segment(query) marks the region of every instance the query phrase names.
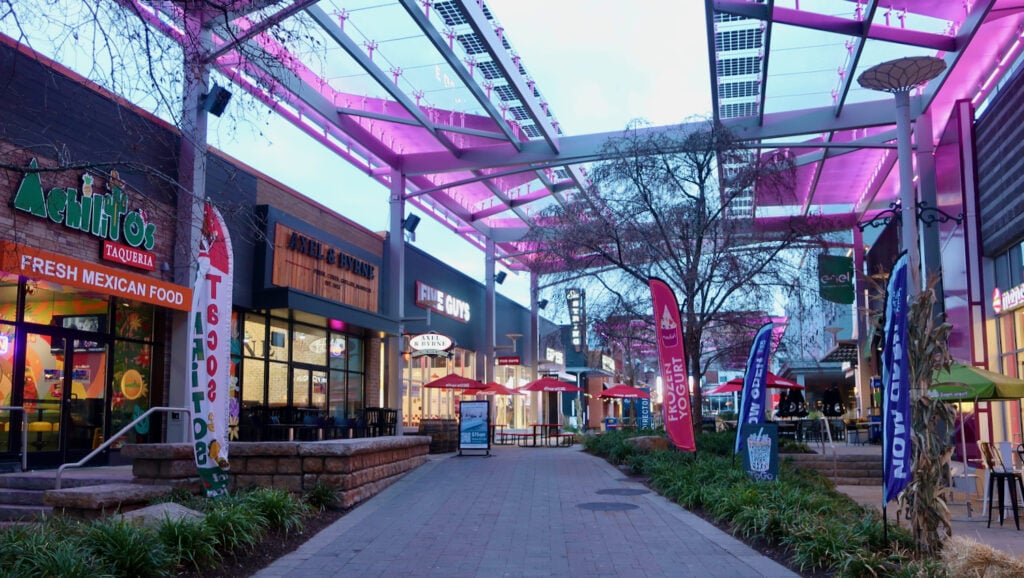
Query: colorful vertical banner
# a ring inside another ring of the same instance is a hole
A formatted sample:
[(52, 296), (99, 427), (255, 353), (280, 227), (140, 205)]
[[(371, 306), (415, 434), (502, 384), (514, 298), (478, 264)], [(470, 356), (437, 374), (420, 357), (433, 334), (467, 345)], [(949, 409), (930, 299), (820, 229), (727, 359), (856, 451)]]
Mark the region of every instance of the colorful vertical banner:
[(690, 402), (686, 362), (680, 324), (678, 304), (673, 290), (662, 280), (655, 278), (649, 278), (649, 286), (651, 291), (661, 374), (664, 386), (664, 421), (669, 438), (675, 446), (682, 450), (692, 452), (696, 451)]
[(189, 328), (189, 341), (191, 345), (190, 388), (189, 398), (192, 404), (195, 459), (206, 495), (210, 497), (227, 494), (227, 490), (230, 378), (230, 364), (233, 256), (230, 238), (222, 217), (215, 207), (207, 203), (204, 212)]
[(883, 445), (883, 506), (896, 497), (910, 483), (912, 463), (910, 384), (907, 343), (908, 336), (907, 317), (908, 310), (907, 257), (905, 252), (895, 264), (888, 281), (882, 371), (883, 414), (882, 419)]
[[(767, 402), (767, 380), (768, 366), (771, 349), (773, 323), (766, 323), (758, 331), (754, 338), (749, 352), (741, 397), (740, 411), (738, 415), (740, 430), (744, 424), (763, 424)], [(738, 434), (735, 443), (734, 454), (739, 453), (744, 445), (744, 437)]]

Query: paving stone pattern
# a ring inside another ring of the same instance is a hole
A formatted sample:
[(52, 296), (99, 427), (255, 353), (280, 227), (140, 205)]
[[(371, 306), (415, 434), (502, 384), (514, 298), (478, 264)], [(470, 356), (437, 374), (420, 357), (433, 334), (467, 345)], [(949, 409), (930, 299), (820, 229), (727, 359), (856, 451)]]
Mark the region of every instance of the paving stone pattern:
[[(778, 577), (797, 575), (696, 516), (652, 492), (617, 492), (610, 496), (607, 490), (645, 489), (605, 461), (573, 448), (496, 447), (491, 457), (442, 455), (436, 456), (311, 539), (305, 545), (255, 575), (261, 577), (301, 576), (528, 577), (564, 576), (607, 577), (625, 576)], [(579, 507), (597, 503), (636, 505), (633, 509)]]

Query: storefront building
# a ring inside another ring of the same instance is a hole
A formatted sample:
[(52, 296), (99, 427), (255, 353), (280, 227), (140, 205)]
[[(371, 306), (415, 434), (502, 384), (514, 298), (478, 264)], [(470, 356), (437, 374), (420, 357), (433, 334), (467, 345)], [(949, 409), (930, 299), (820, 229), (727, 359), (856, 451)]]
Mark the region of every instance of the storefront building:
[[(367, 407), (386, 407), (384, 392), (385, 361), (383, 351), (386, 335), (396, 335), (397, 324), (381, 312), (384, 238), (302, 199), (294, 193), (270, 181), (260, 179), (255, 217), (265, 241), (255, 247), (255, 265), (251, 271), (252, 301), (236, 313), (238, 324), (238, 378), (240, 407), (239, 440), (272, 439), (284, 437), (274, 426), (330, 420), (340, 428), (354, 427)], [(281, 208), (286, 206), (297, 214), (286, 213)]]
[[(981, 115), (974, 129), (977, 146), (978, 220), (987, 226), (980, 228), (980, 256), (988, 289), (980, 295), (978, 307), (987, 319), (983, 331), (977, 331), (975, 343), (988, 362), (988, 368), (1014, 378), (1024, 379), (1024, 273), (1024, 189), (1020, 177), (1024, 164), (1024, 135), (1021, 131), (1024, 113), (1024, 75), (1019, 67), (1015, 77), (1006, 84), (1000, 95)], [(979, 403), (979, 428), (982, 439), (1003, 439), (1017, 443), (1022, 442), (1021, 401)]]
[[(23, 438), (28, 467), (48, 467), (80, 459), (151, 406), (162, 404), (167, 394), (168, 318), (191, 306), (191, 289), (171, 282), (175, 232), (174, 187), (156, 175), (175, 166), (166, 153), (169, 133), (144, 114), (124, 113), (119, 104), (98, 94), (94, 89), (5, 46), (0, 51), (0, 69), (7, 70), (0, 112), (0, 156), (3, 166), (0, 175), (0, 315), (0, 405), (10, 409), (0, 410), (0, 468), (9, 469), (20, 462)], [(159, 441), (162, 434), (162, 415), (137, 424), (116, 444)]]
[[(29, 467), (51, 467), (81, 458), (152, 406), (173, 406), (184, 395), (175, 389), (172, 344), (191, 305), (191, 289), (176, 265), (190, 249), (177, 240), (179, 197), (172, 175), (177, 174), (178, 136), (175, 128), (121, 101), (56, 64), (5, 45), (0, 50), (0, 67), (18, 72), (9, 76), (0, 108), (0, 194), (7, 200), (0, 212), (0, 404), (9, 409), (0, 409), (0, 464), (13, 470), (19, 464), (22, 440), (27, 441)], [(295, 433), (287, 428), (312, 420), (332, 420), (335, 435), (354, 435), (365, 408), (404, 408), (409, 428), (423, 416), (456, 414), (453, 398), (421, 387), (436, 374), (457, 373), (517, 386), (533, 378), (536, 365), (529, 343), (531, 311), (499, 295), (496, 299), (496, 340), (490, 348), (484, 331), (485, 287), (457, 270), (407, 244), (403, 293), (407, 317), (423, 317), (405, 323), (401, 359), (388, 359), (388, 345), (399, 340), (400, 322), (386, 304), (399, 286), (387, 277), (386, 235), (366, 229), (232, 159), (211, 150), (206, 167), (206, 197), (220, 209), (231, 235), (234, 261), (230, 430), (232, 440), (280, 439)], [(181, 439), (176, 424), (183, 416), (156, 413), (135, 427), (93, 464), (117, 462), (119, 445)], [(430, 331), (451, 335), (453, 346), (449, 357), (414, 357), (408, 347), (409, 336)], [(402, 395), (389, 394), (389, 366), (402, 363)], [(506, 415), (524, 415), (530, 400), (517, 400)]]
[[(405, 259), (405, 310), (409, 318), (404, 325), (405, 337), (403, 342), (401, 387), (403, 427), (417, 429), (421, 420), (455, 417), (460, 399), (475, 399), (473, 394), (462, 395), (454, 391), (422, 386), (448, 374), (472, 377), (485, 383), (493, 381), (510, 388), (520, 387), (533, 379), (538, 360), (534, 358), (535, 347), (530, 343), (531, 311), (499, 294), (495, 296), (495, 330), (492, 355), (485, 329), (486, 301), (485, 287), (448, 264), (441, 258), (431, 256), (411, 245), (407, 245)], [(524, 427), (536, 419), (537, 395), (492, 396), (492, 421), (509, 427)], [(410, 338), (434, 332), (449, 339), (452, 346), (442, 355), (423, 355), (409, 344)], [(554, 330), (553, 324), (540, 319), (541, 334)]]

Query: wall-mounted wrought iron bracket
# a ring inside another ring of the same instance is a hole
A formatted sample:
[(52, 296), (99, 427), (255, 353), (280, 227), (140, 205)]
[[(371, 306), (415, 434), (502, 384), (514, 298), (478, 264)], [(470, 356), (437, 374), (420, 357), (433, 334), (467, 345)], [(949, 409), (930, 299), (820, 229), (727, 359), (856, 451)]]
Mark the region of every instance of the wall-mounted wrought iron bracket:
[(899, 221), (901, 218), (901, 206), (899, 202), (893, 202), (889, 204), (889, 208), (881, 211), (873, 218), (869, 220), (857, 223), (857, 227), (863, 232), (867, 227), (884, 227), (894, 220)]
[(917, 217), (919, 221), (928, 226), (937, 223), (945, 223), (950, 221), (954, 221), (958, 225), (962, 224), (964, 217), (962, 212), (955, 217), (935, 207), (929, 206), (926, 202), (922, 201), (917, 204)]

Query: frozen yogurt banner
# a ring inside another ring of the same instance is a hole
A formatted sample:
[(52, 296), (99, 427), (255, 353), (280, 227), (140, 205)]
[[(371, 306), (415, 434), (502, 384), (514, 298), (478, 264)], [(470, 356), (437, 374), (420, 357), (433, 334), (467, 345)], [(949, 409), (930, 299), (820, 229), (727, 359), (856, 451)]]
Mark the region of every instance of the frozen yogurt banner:
[(681, 330), (678, 303), (673, 290), (662, 280), (655, 278), (649, 278), (649, 286), (651, 290), (659, 358), (659, 365), (664, 387), (664, 399), (663, 406), (665, 427), (671, 442), (682, 451), (696, 452), (689, 392), (686, 362)]

